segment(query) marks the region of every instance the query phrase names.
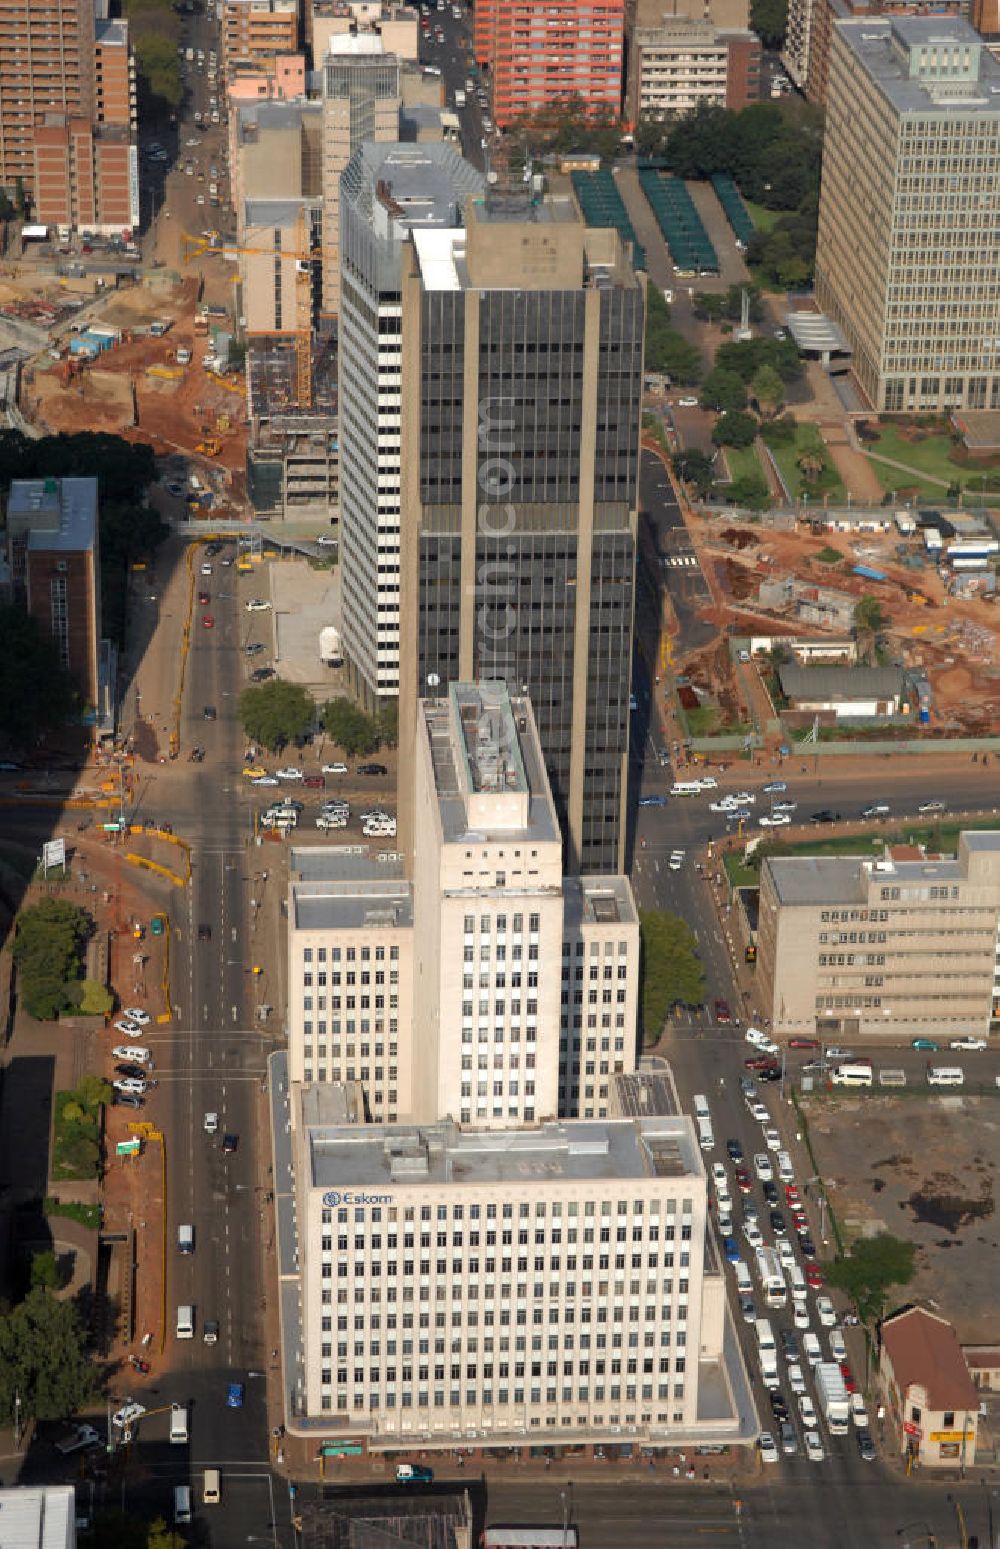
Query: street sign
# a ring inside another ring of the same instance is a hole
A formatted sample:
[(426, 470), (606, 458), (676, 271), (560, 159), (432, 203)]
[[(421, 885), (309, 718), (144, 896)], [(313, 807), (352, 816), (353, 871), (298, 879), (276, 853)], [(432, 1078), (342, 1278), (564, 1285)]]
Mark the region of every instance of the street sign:
[(138, 1155), (141, 1151), (142, 1147), (142, 1141), (138, 1138), (130, 1140), (124, 1141), (119, 1141), (116, 1146), (116, 1155), (125, 1157)]
[(64, 838), (43, 843), (42, 865), (45, 871), (51, 868), (64, 868), (66, 863), (66, 848)]

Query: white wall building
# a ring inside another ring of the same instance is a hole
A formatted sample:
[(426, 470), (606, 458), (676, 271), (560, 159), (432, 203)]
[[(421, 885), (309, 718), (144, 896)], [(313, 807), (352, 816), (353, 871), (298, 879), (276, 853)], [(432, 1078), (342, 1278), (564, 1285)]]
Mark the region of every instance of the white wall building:
[(430, 1122), (447, 1117), (478, 1128), (528, 1124), (558, 1117), (606, 1117), (613, 1076), (635, 1069), (639, 954), (639, 919), (629, 881), (622, 876), (563, 877), (560, 831), (530, 703), (499, 684), (454, 684), (447, 698), (420, 702), (414, 763), (416, 827), (412, 885), (404, 879), (400, 863), (357, 854), (353, 847), (293, 851), (288, 909), (288, 1043), (291, 1081), (360, 1082), (376, 1120)]
[(358, 1441), (373, 1450), (546, 1442), (736, 1440), (739, 1424), (721, 1265), (706, 1233), (706, 1179), (690, 1120), (682, 1116), (546, 1124), (528, 1131), (461, 1130), (453, 1124), (395, 1128), (310, 1125), (292, 1107), (295, 1208), (282, 1215), (284, 1230), (298, 1229), (298, 1311), (301, 1316), (300, 1378), (291, 1429)]

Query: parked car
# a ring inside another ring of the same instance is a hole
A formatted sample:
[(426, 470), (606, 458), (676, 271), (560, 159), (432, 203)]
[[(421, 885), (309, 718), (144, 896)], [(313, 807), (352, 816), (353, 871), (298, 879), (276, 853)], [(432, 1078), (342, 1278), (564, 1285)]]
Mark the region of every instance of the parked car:
[(132, 1020), (123, 1018), (118, 1018), (113, 1025), (115, 1030), (130, 1038), (136, 1038), (142, 1036), (142, 1028)]
[(245, 610), (249, 612), (266, 611), (271, 610), (272, 605), (270, 601), (258, 598), (250, 598), (245, 605)]
[(129, 1400), (112, 1415), (112, 1426), (123, 1429), (129, 1427), (146, 1412), (146, 1406), (136, 1401)]
[(938, 1052), (940, 1046), (936, 1040), (922, 1037), (911, 1040), (911, 1047), (915, 1050), (927, 1052)]
[(921, 803), (918, 807), (918, 813), (924, 815), (929, 814), (942, 813), (946, 811), (946, 803), (938, 798)]
[(970, 1036), (966, 1036), (953, 1039), (949, 1041), (948, 1047), (955, 1050), (974, 1051), (981, 1051), (987, 1049), (987, 1040)]
[(266, 667), (260, 667), (253, 670), (251, 674), (251, 681), (255, 683), (261, 683), (267, 681), (275, 676), (274, 668)]
[(94, 1426), (87, 1424), (79, 1424), (69, 1436), (62, 1440), (55, 1443), (55, 1449), (61, 1455), (65, 1456), (81, 1450), (89, 1449), (96, 1446), (103, 1445), (103, 1438)]
[(142, 1065), (153, 1065), (151, 1051), (143, 1047), (131, 1045), (116, 1045), (112, 1050), (112, 1057), (118, 1060), (135, 1061)]
[(304, 779), (303, 771), (299, 768), (295, 766), (285, 766), (287, 767), (277, 769), (275, 773), (278, 779), (293, 782), (298, 782)]
[(828, 824), (837, 822), (841, 820), (841, 813), (836, 813), (829, 809), (821, 809), (811, 814), (810, 821), (815, 824)]
[(762, 815), (759, 820), (760, 826), (765, 827), (774, 827), (790, 825), (791, 821), (790, 816), (784, 813), (775, 812), (771, 815)]
[(386, 766), (380, 763), (368, 763), (357, 766), (357, 773), (368, 776), (383, 776), (387, 775), (388, 771)]

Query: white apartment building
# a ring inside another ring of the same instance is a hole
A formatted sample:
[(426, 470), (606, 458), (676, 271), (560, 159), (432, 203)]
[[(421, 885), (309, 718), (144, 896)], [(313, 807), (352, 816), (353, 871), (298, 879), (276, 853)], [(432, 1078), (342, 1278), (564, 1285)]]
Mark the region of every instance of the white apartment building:
[(340, 291), (341, 557), (344, 647), (356, 687), (373, 703), (399, 694), (400, 572), (400, 458), (402, 367), (401, 256), (408, 231), (422, 225), (459, 226), (466, 196), (483, 191), (483, 177), (450, 146), (367, 141), (356, 150), (342, 176), (340, 196)]
[(293, 1095), (289, 1116), (294, 1198), (279, 1215), (280, 1257), (287, 1270), (281, 1304), (289, 1430), (358, 1442), (370, 1450), (540, 1443), (734, 1441), (739, 1437), (745, 1379), (727, 1312), (722, 1266), (706, 1231), (706, 1179), (690, 1119), (679, 1116), (545, 1124), (529, 1130), (463, 1130), (447, 1122), (421, 1128), (309, 1123)]
[(510, 697), (502, 684), (454, 684), (446, 698), (420, 702), (414, 770), (417, 822), (411, 884), (397, 860), (361, 854), (349, 846), (293, 851), (287, 916), (289, 979), (287, 1023), (290, 1079), (294, 1082), (360, 1082), (375, 1120), (430, 1122), (447, 1117), (478, 1128), (528, 1124), (558, 1117), (606, 1117), (612, 1080), (636, 1068), (639, 918), (629, 882), (622, 876), (563, 877), (561, 836), (529, 700)]

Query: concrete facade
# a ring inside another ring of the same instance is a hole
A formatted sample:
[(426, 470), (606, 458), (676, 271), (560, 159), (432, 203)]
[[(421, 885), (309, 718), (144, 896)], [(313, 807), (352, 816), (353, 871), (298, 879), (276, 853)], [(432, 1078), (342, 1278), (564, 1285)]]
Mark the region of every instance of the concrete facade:
[(220, 0), (219, 13), (221, 48), (220, 52), (224, 75), (228, 80), (237, 70), (246, 68), (273, 71), (278, 57), (296, 53), (299, 47), (299, 8), (297, 0)]
[[(497, 684), (453, 685), (446, 698), (422, 701), (413, 761), (418, 836), (410, 885), (398, 860), (370, 860), (347, 851), (308, 852), (311, 866), (292, 885), (289, 901), (289, 1069), (293, 1081), (359, 1081), (377, 1118), (432, 1122), (446, 1116), (479, 1128), (523, 1125), (558, 1117), (606, 1117), (615, 1076), (634, 1071), (637, 1052), (638, 916), (629, 881), (622, 876), (564, 877), (561, 838), (530, 703)], [(390, 962), (390, 980), (340, 979), (349, 948), (354, 962)]]
[(777, 1036), (816, 1035), (829, 1038), (880, 1037), (896, 1042), (916, 1036), (989, 1035), (991, 1018), (1000, 1006), (1000, 834), (979, 831), (960, 834), (957, 858), (944, 860), (772, 857), (762, 862), (757, 941), (757, 978), (764, 1006)]
[[(852, 370), (861, 392), (875, 409), (895, 412), (1000, 409), (1000, 228), (993, 216), (992, 195), (1000, 162), (1000, 66), (965, 20), (946, 16), (849, 19), (833, 23), (816, 262), (816, 304), (842, 331), (853, 353)], [(857, 166), (869, 167), (866, 198), (857, 199)]]
[(522, 1132), (460, 1131), (453, 1125), (361, 1128), (315, 1124), (292, 1130), (302, 1336), (299, 1371), (285, 1376), (297, 1399), (292, 1424), (360, 1443), (369, 1450), (568, 1442), (590, 1444), (618, 1439), (665, 1445), (684, 1440), (736, 1438), (739, 1417), (724, 1353), (727, 1317), (721, 1267), (707, 1234), (705, 1174), (690, 1119), (664, 1117), (546, 1125)]
[(633, 70), (629, 84), (629, 116), (633, 123), (643, 116), (661, 120), (687, 115), (702, 104), (725, 107), (737, 112), (760, 96), (760, 42), (750, 30), (734, 32), (718, 28), (711, 20), (666, 18), (655, 28), (642, 28), (635, 31), (632, 50)]

